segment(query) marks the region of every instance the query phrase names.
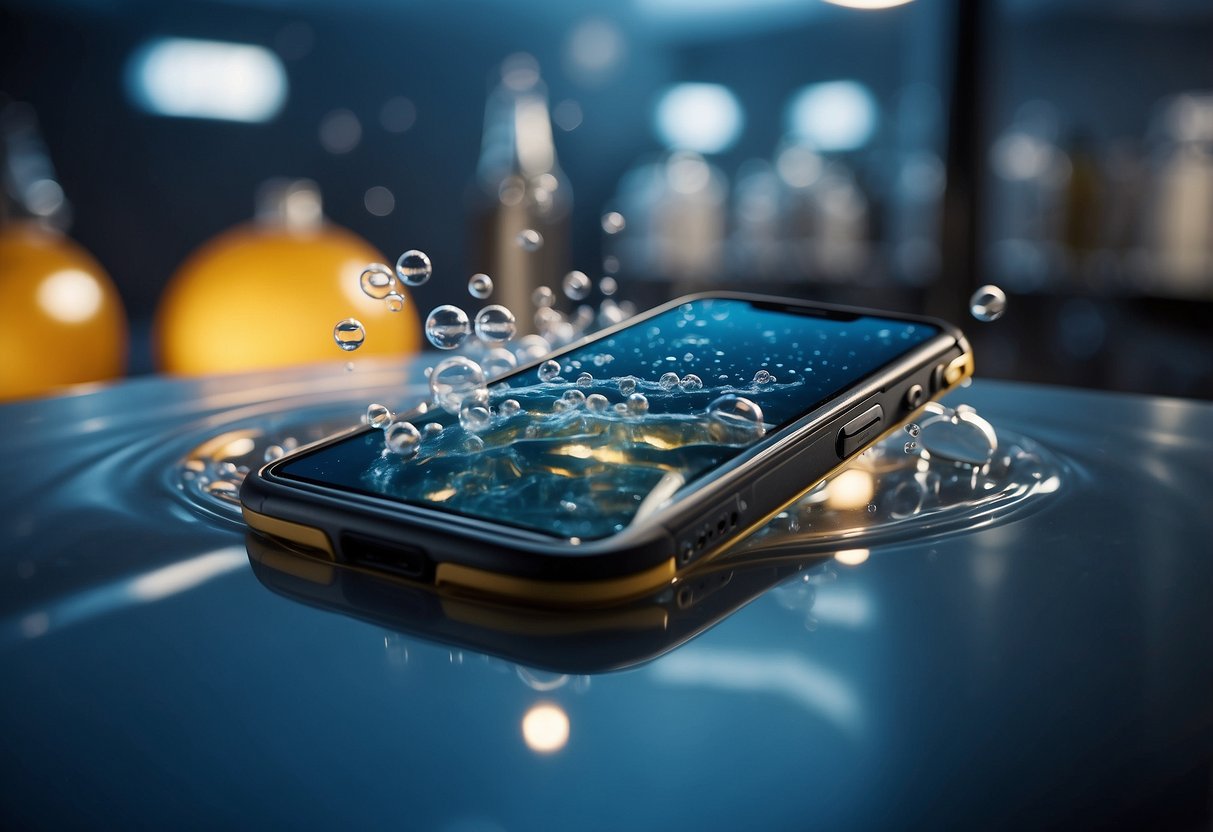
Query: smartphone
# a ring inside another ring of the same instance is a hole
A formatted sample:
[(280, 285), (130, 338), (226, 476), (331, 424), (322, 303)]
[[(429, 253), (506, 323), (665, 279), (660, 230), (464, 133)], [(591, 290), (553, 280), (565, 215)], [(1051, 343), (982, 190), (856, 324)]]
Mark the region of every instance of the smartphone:
[(918, 317), (735, 293), (706, 293), (675, 300), (498, 378), (488, 388), (491, 422), (474, 437), (455, 414), (436, 407), (402, 416), (420, 427), (434, 421), (442, 429), (427, 428), (415, 457), (391, 453), (382, 430), (363, 426), (299, 449), (247, 476), (241, 490), (242, 511), (250, 529), (320, 551), (328, 559), (451, 590), (502, 596), (550, 606), (610, 605), (672, 583), (762, 523), (943, 392), (972, 374), (972, 354), (963, 333), (943, 321)]

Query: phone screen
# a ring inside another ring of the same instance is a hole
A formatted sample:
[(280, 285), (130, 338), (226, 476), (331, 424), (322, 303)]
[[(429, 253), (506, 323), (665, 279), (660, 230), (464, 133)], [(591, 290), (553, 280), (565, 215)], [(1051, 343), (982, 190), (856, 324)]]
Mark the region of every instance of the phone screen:
[[(655, 503), (736, 456), (767, 433), (791, 423), (940, 332), (934, 325), (891, 318), (788, 308), (743, 299), (696, 299), (559, 356), (559, 377), (542, 382), (534, 368), (489, 383), (489, 426), (475, 435), (460, 425), (459, 417), (435, 407), (414, 422), (419, 429), (433, 421), (443, 428), (436, 436), (424, 431), (417, 455), (405, 458), (386, 449), (383, 430), (370, 430), (302, 455), (275, 469), (278, 476), (520, 527), (564, 538), (598, 539), (621, 531)], [(521, 406), (515, 414), (501, 404), (511, 399)], [(746, 418), (761, 410), (761, 425)]]

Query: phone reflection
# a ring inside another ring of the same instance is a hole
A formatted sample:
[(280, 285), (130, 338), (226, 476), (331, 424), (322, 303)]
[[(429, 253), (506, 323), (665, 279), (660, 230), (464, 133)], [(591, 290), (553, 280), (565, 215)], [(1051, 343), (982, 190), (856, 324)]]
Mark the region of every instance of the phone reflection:
[[(868, 561), (871, 546), (913, 542), (1003, 522), (1038, 504), (1037, 498), (1058, 491), (1066, 465), (1035, 442), (1006, 429), (995, 433), (991, 425), (963, 404), (954, 410), (932, 402), (915, 423), (888, 436), (764, 525), (717, 557), (642, 598), (610, 608), (556, 610), (521, 606), (418, 584), (327, 560), (250, 533), (245, 540), (255, 576), (270, 589), (287, 597), (374, 623), (392, 631), (494, 656), (525, 666), (567, 675), (589, 674), (626, 668), (659, 657), (701, 633), (774, 587), (783, 594), (808, 585), (790, 580), (799, 575), (807, 581), (828, 561), (853, 569)], [(852, 616), (856, 610), (834, 610)]]
[(768, 590), (798, 575), (807, 576), (830, 560), (830, 554), (763, 556), (761, 548), (751, 549), (743, 543), (705, 567), (642, 598), (616, 607), (581, 610), (566, 610), (515, 606), (484, 598), (461, 595), (338, 564), (250, 532), (245, 541), (253, 573), (262, 584), (279, 595), (318, 608), (350, 616), (400, 634), (443, 644), (450, 648), (487, 654), (522, 666), (565, 676), (587, 675), (631, 667), (659, 657), (714, 625)]

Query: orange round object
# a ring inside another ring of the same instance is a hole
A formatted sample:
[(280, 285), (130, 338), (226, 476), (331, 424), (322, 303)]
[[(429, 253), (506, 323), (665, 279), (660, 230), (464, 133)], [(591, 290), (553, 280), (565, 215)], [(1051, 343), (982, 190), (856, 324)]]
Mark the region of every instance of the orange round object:
[[(185, 374), (220, 373), (377, 356), (401, 356), (418, 350), (421, 334), (418, 312), (407, 296), (402, 311), (391, 312), (384, 301), (370, 298), (361, 291), (360, 276), (369, 263), (382, 261), (382, 255), (360, 237), (331, 223), (303, 231), (252, 222), (224, 232), (193, 253), (174, 275), (159, 304), (155, 328), (160, 368), (169, 372)], [(362, 322), (366, 331), (365, 343), (355, 351), (345, 352), (333, 341), (334, 324), (350, 316)]]
[(62, 234), (30, 222), (19, 222), (0, 229), (0, 401), (46, 394), (66, 385), (111, 379), (124, 373), (127, 345), (126, 318), (119, 295), (105, 271), (87, 251)]

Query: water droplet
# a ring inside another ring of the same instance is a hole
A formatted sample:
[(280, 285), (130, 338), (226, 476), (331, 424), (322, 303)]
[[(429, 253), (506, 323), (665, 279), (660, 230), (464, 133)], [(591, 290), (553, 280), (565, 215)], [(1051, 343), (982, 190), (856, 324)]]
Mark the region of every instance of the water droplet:
[(498, 347), (489, 350), (480, 363), (487, 377), (494, 378), (502, 376), (516, 368), (517, 361), (513, 353), (504, 348)]
[(489, 407), (489, 398), (487, 390), (481, 388), (468, 393), (461, 404), (459, 419), (460, 425), (467, 431), (471, 433), (481, 433), (491, 425), (491, 413)]
[(468, 291), (471, 296), (478, 299), (486, 299), (492, 294), (494, 286), (492, 279), (487, 275), (482, 273), (478, 273), (471, 276), (468, 283)]
[(469, 392), (485, 387), (485, 378), (483, 370), (478, 364), (463, 356), (456, 356), (445, 359), (436, 365), (430, 376), (429, 385), (434, 401), (448, 413), (457, 415), (464, 398)]
[(408, 421), (390, 423), (384, 432), (385, 446), (390, 452), (406, 458), (416, 454), (421, 440), (421, 435), (415, 426)]
[(593, 413), (604, 413), (608, 407), (609, 403), (606, 397), (597, 393), (592, 393), (586, 399), (586, 409)]
[(636, 391), (637, 379), (633, 376), (626, 376), (619, 379), (618, 383), (618, 387), (621, 393), (626, 396)]
[(392, 421), (392, 413), (386, 406), (379, 404), (372, 404), (368, 407), (366, 415), (368, 423), (372, 428), (382, 429), (386, 428)]
[(610, 276), (604, 276), (599, 282), (599, 290), (604, 297), (611, 297), (618, 291), (618, 284), (615, 278)]
[(348, 318), (338, 322), (334, 327), (333, 334), (334, 341), (342, 350), (349, 351), (356, 350), (364, 343), (366, 335), (363, 325), (357, 320), (353, 318)]
[(390, 312), (399, 312), (403, 309), (405, 301), (404, 297), (400, 293), (393, 292), (388, 294), (384, 300), (387, 307)]
[(574, 270), (566, 274), (562, 283), (564, 293), (570, 300), (579, 301), (585, 299), (590, 292), (592, 285), (590, 278), (582, 272)]
[(868, 504), (866, 509), (868, 513), (873, 514), (877, 512), (877, 506), (874, 504)]
[(499, 407), (499, 413), (504, 418), (508, 418), (518, 414), (521, 410), (521, 404), (513, 398), (502, 401)]
[(549, 359), (540, 364), (537, 374), (540, 381), (545, 383), (550, 382), (558, 376), (561, 370), (560, 364), (554, 360)]
[(354, 362), (347, 362), (344, 368), (347, 373), (354, 371)]
[(569, 389), (562, 396), (562, 401), (564, 401), (569, 409), (574, 409), (579, 407), (585, 403), (586, 397), (582, 391), (577, 389)]
[(694, 356), (692, 352), (688, 352), (684, 354), (683, 359), (684, 362), (690, 362), (694, 360)]
[(440, 423), (434, 422), (428, 422), (422, 427), (421, 432), (424, 437), (432, 439), (437, 437), (443, 433), (443, 427)]
[(272, 444), (267, 446), (264, 453), (264, 461), (269, 462), (280, 458), (285, 455), (285, 449), (276, 444)]
[(551, 288), (547, 286), (539, 286), (534, 291), (532, 295), (532, 303), (537, 308), (545, 308), (553, 306), (555, 299), (555, 295)]
[(529, 362), (539, 359), (551, 351), (551, 345), (544, 337), (536, 334), (524, 335), (514, 345), (515, 354), (520, 362)]
[(378, 300), (382, 300), (395, 290), (396, 277), (390, 267), (381, 263), (372, 263), (363, 270), (360, 277), (360, 283), (362, 291), (371, 298)]
[(627, 409), (630, 414), (635, 415), (642, 415), (648, 412), (649, 404), (647, 397), (643, 393), (635, 392), (628, 396), (627, 403)]
[(616, 414), (623, 416), (627, 414), (628, 410), (628, 404), (624, 402), (620, 402), (615, 404), (612, 408)]
[(425, 329), (427, 339), (438, 349), (448, 350), (458, 348), (472, 331), (467, 314), (461, 309), (452, 305), (442, 305), (433, 309), (426, 320)]
[(683, 390), (689, 391), (702, 389), (703, 385), (702, 379), (698, 376), (694, 374), (688, 374), (687, 376), (683, 377), (680, 383)]
[(465, 453), (470, 454), (478, 453), (484, 449), (484, 441), (478, 436), (474, 434), (469, 434), (461, 441), (461, 448)]
[(760, 369), (755, 374), (753, 378), (753, 383), (756, 385), (766, 385), (774, 383), (775, 379), (770, 372), (764, 369)]
[(562, 499), (559, 503), (561, 510), (567, 513), (572, 513), (577, 511), (577, 506), (575, 502), (567, 499)]
[(489, 343), (501, 343), (509, 340), (516, 334), (517, 328), (514, 314), (505, 306), (497, 305), (491, 305), (480, 310), (475, 319), (475, 330), (478, 337), (482, 340)]
[(575, 382), (578, 387), (587, 387), (593, 384), (593, 376), (587, 372), (583, 372), (577, 376)]
[(1006, 307), (1006, 296), (1002, 289), (994, 285), (983, 285), (974, 292), (970, 299), (969, 306), (971, 314), (979, 321), (988, 322), (997, 320), (1004, 314)]
[(912, 423), (905, 426), (904, 431), (912, 437), (918, 437), (921, 431), (920, 425)]
[(918, 443), (914, 441), (905, 442), (904, 449), (905, 454), (911, 454), (915, 453), (918, 449)]
[(679, 385), (680, 379), (677, 373), (671, 372), (667, 372), (660, 376), (658, 383), (663, 390), (670, 390)]
[(432, 265), (428, 256), (423, 252), (416, 250), (410, 250), (403, 253), (399, 258), (396, 264), (396, 273), (400, 280), (409, 286), (420, 286), (424, 284), (430, 279), (432, 272)]
[(525, 229), (519, 233), (515, 239), (517, 246), (523, 250), (529, 252), (533, 252), (537, 251), (542, 247), (544, 242), (543, 237), (539, 232), (533, 229)]
[(623, 215), (618, 212), (611, 211), (603, 215), (601, 219), (601, 225), (604, 232), (609, 235), (619, 234), (626, 226), (626, 221)]
[(709, 418), (730, 431), (739, 431), (742, 437), (760, 436), (764, 433), (763, 412), (758, 404), (746, 398), (733, 394), (725, 394), (715, 399), (708, 405), (706, 412)]

